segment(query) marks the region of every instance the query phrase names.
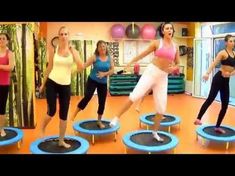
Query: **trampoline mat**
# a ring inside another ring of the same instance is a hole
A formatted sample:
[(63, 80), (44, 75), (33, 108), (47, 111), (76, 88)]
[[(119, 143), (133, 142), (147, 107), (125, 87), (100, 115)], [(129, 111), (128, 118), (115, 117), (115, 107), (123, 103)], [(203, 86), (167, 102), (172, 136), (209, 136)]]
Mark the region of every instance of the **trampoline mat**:
[(17, 136), (17, 132), (13, 131), (14, 130), (4, 129), (6, 133), (6, 136), (2, 137), (0, 135), (0, 141), (3, 141), (11, 139)]
[(93, 121), (86, 121), (80, 124), (80, 128), (81, 127), (88, 130), (102, 130), (111, 128), (109, 124), (109, 122), (103, 121), (102, 122), (105, 126), (106, 127), (101, 129), (101, 127), (100, 129), (97, 123), (99, 121), (95, 120)]
[(146, 133), (140, 133), (132, 135), (130, 138), (131, 141), (137, 144), (147, 146), (158, 146), (165, 145), (171, 142), (172, 140), (169, 136), (162, 134), (158, 133), (159, 136), (165, 140), (162, 142), (157, 141), (155, 138), (154, 139), (152, 133), (148, 132), (144, 132)]
[[(175, 120), (176, 119), (172, 116), (168, 115), (164, 115), (165, 118), (162, 120), (160, 121), (163, 122), (171, 122)], [(146, 117), (147, 120), (152, 121), (154, 120), (152, 119), (156, 116), (154, 115), (150, 115)]]
[(72, 139), (65, 139), (65, 142), (71, 145), (71, 147), (70, 148), (66, 148), (58, 145), (59, 140), (57, 139), (59, 138), (52, 138), (48, 139), (40, 143), (38, 146), (39, 149), (45, 152), (54, 153), (64, 153), (73, 151), (77, 149), (81, 146), (81, 143), (79, 141)]
[(235, 130), (229, 129), (231, 128), (223, 127), (221, 126), (222, 129), (225, 130), (226, 133), (224, 134), (222, 134), (215, 132), (214, 128), (216, 128), (212, 126), (210, 127), (206, 127), (202, 130), (206, 133), (214, 136), (225, 137), (230, 137), (235, 135)]

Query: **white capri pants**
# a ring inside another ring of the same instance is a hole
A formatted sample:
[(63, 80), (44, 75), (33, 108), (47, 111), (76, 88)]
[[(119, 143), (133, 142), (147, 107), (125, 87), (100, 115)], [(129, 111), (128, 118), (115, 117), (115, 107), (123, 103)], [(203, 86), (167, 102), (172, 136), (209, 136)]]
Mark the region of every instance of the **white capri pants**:
[(130, 93), (129, 98), (132, 102), (134, 102), (145, 96), (148, 90), (152, 89), (153, 93), (154, 102), (157, 114), (164, 114), (166, 110), (167, 102), (167, 98), (168, 78), (168, 73), (165, 72), (159, 69), (158, 67), (151, 63), (148, 66), (141, 77), (133, 91)]

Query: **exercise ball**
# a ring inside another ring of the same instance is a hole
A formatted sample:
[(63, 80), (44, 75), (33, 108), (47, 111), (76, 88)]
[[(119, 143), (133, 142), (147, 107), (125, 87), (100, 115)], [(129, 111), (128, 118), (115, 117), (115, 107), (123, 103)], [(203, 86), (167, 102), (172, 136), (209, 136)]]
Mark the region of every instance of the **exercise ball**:
[(154, 26), (149, 24), (147, 24), (143, 26), (141, 30), (141, 35), (143, 39), (155, 39), (156, 34), (156, 30)]
[(125, 35), (125, 27), (123, 25), (119, 24), (116, 24), (112, 26), (111, 30), (111, 34), (113, 38), (123, 38)]
[(126, 36), (129, 38), (138, 38), (140, 33), (140, 29), (138, 25), (134, 24), (131, 24), (127, 26), (126, 31)]

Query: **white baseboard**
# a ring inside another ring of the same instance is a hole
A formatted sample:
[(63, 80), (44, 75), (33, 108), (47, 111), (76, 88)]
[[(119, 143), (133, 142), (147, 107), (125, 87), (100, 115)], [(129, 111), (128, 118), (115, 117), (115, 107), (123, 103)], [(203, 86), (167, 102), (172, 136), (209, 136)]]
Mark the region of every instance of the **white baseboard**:
[(185, 93), (190, 94), (192, 94), (192, 87), (193, 81), (187, 81), (186, 79), (185, 92)]

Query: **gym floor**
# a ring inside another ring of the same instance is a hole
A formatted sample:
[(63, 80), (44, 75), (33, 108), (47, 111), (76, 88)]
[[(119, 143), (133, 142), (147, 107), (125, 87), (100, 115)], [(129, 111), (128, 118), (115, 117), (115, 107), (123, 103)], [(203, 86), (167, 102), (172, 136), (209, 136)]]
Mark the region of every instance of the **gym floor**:
[[(201, 137), (197, 142), (196, 137), (196, 127), (193, 123), (202, 104), (206, 100), (197, 98), (184, 94), (175, 94), (173, 95), (168, 95), (168, 100), (167, 113), (177, 115), (181, 117), (180, 129), (178, 125), (171, 127), (171, 133), (177, 136), (179, 140), (179, 143), (175, 149), (175, 154), (235, 154), (235, 142), (231, 143), (228, 150), (225, 149), (226, 143), (222, 143), (207, 141), (203, 147)], [(139, 116), (144, 113), (154, 112), (153, 100), (151, 94), (144, 99), (141, 111), (139, 114), (135, 111), (135, 104), (121, 117), (121, 128), (119, 129), (116, 142), (113, 141), (114, 135), (109, 135), (97, 137), (93, 146), (90, 142), (90, 147), (87, 154), (124, 154), (125, 148), (124, 144), (122, 142), (122, 138), (126, 133), (140, 129), (139, 124)], [(44, 117), (46, 110), (46, 99), (37, 99), (35, 105), (37, 124), (36, 129), (23, 129), (24, 133), (23, 142), (20, 149), (18, 150), (16, 145), (5, 146), (0, 148), (0, 154), (30, 154), (30, 150), (29, 150), (31, 142), (35, 141), (39, 136), (39, 125)], [(128, 98), (124, 95), (119, 97), (107, 96), (106, 107), (104, 115), (105, 118), (111, 119), (123, 103)], [(91, 118), (96, 118), (97, 104), (97, 96), (95, 95), (87, 106), (85, 110), (80, 112), (75, 120), (81, 120)], [(215, 124), (220, 108), (220, 103), (214, 101), (205, 114), (203, 118), (202, 122), (206, 124)], [(46, 136), (58, 134), (59, 119), (57, 114), (48, 126), (46, 130)], [(223, 124), (235, 127), (235, 119), (234, 115), (235, 107), (233, 106), (229, 106)], [(81, 100), (81, 97), (72, 97), (70, 107), (69, 113), (72, 113), (76, 107), (77, 103)], [(72, 123), (68, 120), (67, 135), (74, 135), (72, 127)], [(133, 154), (144, 153), (129, 149), (127, 151), (128, 154)], [(81, 135), (91, 141), (89, 136)], [(172, 153), (172, 151), (162, 152), (165, 153)], [(144, 125), (142, 125), (142, 129), (146, 129)], [(167, 130), (166, 128), (161, 130)]]

